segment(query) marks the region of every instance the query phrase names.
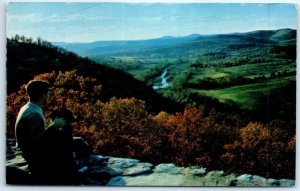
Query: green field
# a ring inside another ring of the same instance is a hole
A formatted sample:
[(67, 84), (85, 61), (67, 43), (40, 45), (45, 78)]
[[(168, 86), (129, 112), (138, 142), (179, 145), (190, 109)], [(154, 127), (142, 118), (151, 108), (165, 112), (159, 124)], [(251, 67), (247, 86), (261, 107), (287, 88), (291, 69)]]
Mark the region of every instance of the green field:
[(288, 82), (297, 79), (293, 76), (289, 77), (287, 77), (271, 80), (267, 82), (263, 83), (258, 83), (246, 85), (235, 86), (228, 88), (212, 90), (193, 90), (193, 92), (196, 92), (200, 94), (218, 99), (221, 103), (226, 103), (231, 101), (236, 103), (242, 107), (240, 108), (247, 109), (255, 109), (258, 104), (259, 98), (261, 98), (265, 96), (268, 96), (271, 92), (275, 91), (288, 84)]

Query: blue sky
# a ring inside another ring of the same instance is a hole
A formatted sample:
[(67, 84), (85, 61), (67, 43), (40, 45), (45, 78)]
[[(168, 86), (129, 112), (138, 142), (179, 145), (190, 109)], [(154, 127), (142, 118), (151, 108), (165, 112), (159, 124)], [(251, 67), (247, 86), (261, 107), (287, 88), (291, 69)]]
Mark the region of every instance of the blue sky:
[(169, 3), (60, 3), (39, 3), (35, 2), (23, 3), (15, 3), (8, 3), (7, 12), (7, 36), (10, 37), (16, 34), (23, 35), (34, 38), (39, 37), (51, 42), (89, 42), (103, 40), (129, 40), (158, 38), (164, 36), (183, 36), (196, 33), (199, 34), (220, 34), (236, 32), (245, 32), (257, 30), (267, 30), (285, 28), (297, 29), (297, 13), (295, 5), (291, 4), (222, 4), (184, 3), (179, 4)]

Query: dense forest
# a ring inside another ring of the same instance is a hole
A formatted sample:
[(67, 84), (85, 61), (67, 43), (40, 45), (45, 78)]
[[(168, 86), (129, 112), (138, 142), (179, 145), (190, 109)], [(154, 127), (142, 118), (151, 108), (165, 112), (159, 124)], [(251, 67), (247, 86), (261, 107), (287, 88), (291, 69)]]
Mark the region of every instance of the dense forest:
[[(195, 91), (186, 96), (184, 91), (180, 91), (180, 84), (174, 87), (170, 93), (180, 97), (174, 101), (170, 100), (171, 96), (163, 97), (164, 92), (156, 93), (146, 81), (140, 81), (125, 72), (79, 56), (62, 48), (56, 47), (41, 39), (34, 39), (17, 36), (11, 39), (7, 39), (7, 138), (14, 138), (14, 124), (17, 113), (22, 105), (26, 103), (25, 84), (31, 79), (45, 79), (49, 81), (52, 88), (49, 105), (45, 111), (46, 119), (55, 108), (66, 107), (72, 110), (77, 117), (77, 121), (73, 124), (74, 130), (74, 135), (84, 137), (92, 146), (96, 154), (136, 158), (156, 164), (164, 162), (172, 162), (178, 165), (187, 166), (197, 165), (205, 167), (211, 170), (223, 170), (227, 172), (255, 174), (273, 178), (288, 178), (295, 179), (295, 147), (296, 141), (295, 114), (295, 105), (289, 105), (288, 110), (284, 110), (280, 105), (289, 98), (289, 104), (295, 100), (295, 81), (291, 80), (284, 84), (280, 91), (274, 91), (267, 95), (268, 101), (261, 100), (261, 105), (254, 110), (244, 109), (235, 103), (225, 104), (212, 97), (200, 95)], [(251, 112), (253, 111), (278, 110), (278, 106), (282, 111), (287, 111), (288, 117), (283, 113), (268, 114), (268, 120), (262, 120)], [(217, 86), (228, 87), (232, 84), (249, 84), (248, 79), (237, 79), (226, 82), (218, 82)], [(268, 80), (294, 75), (294, 73), (287, 74), (283, 72), (268, 76)], [(210, 87), (209, 83), (217, 83), (207, 78), (206, 81), (201, 80), (201, 87)], [(180, 81), (182, 87), (199, 86), (199, 83), (182, 84), (184, 81)], [(251, 80), (263, 80), (257, 76)], [(206, 103), (198, 105), (192, 102)], [(276, 98), (285, 95), (281, 100)], [(193, 99), (182, 100), (189, 97)], [(199, 61), (195, 62), (196, 66)]]

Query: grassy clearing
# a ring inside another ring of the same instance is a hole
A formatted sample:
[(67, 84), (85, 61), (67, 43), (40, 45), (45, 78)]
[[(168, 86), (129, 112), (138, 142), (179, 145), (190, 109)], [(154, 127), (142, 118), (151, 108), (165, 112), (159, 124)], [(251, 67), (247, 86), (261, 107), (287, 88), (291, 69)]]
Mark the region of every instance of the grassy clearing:
[(295, 80), (295, 76), (290, 76), (292, 77), (287, 77), (271, 80), (267, 82), (263, 83), (258, 83), (247, 85), (234, 86), (234, 87), (227, 88), (215, 90), (193, 90), (196, 92), (200, 94), (218, 99), (219, 101), (223, 103), (234, 102), (238, 104), (241, 108), (246, 109), (254, 109), (258, 104), (259, 97), (260, 98), (266, 96), (270, 94), (270, 92), (275, 91), (279, 88), (286, 85), (287, 84), (289, 80)]
[(293, 63), (285, 61), (275, 61), (273, 62), (265, 63), (247, 64), (239, 66), (228, 67), (223, 69), (224, 73), (229, 73), (230, 75), (237, 76), (242, 76), (246, 77), (247, 76), (251, 76), (255, 75), (260, 74), (268, 75), (273, 72), (283, 71), (287, 71), (287, 72), (291, 71), (295, 71), (295, 63)]
[(228, 74), (227, 73), (217, 72), (215, 73), (210, 76), (210, 77), (214, 79), (221, 78), (228, 76)]

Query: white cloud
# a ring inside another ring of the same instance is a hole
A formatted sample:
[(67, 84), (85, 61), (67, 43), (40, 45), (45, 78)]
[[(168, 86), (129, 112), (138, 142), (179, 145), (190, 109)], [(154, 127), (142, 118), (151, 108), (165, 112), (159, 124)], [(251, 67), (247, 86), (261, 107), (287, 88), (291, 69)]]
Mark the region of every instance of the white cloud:
[(92, 16), (88, 15), (79, 14), (75, 14), (73, 15), (69, 15), (55, 16), (51, 17), (46, 21), (53, 22), (60, 22), (77, 21), (91, 21), (108, 20), (112, 20), (117, 18), (107, 16), (93, 15)]
[(155, 21), (161, 21), (162, 19), (162, 17), (142, 17), (141, 20), (144, 21), (150, 22)]
[(184, 20), (188, 19), (191, 17), (185, 16), (173, 16), (169, 19), (173, 21)]
[(21, 15), (7, 15), (7, 21), (10, 22), (30, 22), (34, 23), (47, 22), (61, 22), (80, 21), (88, 21), (107, 20), (112, 20), (117, 18), (106, 16), (94, 15), (90, 16), (90, 15), (79, 14), (61, 15), (57, 14), (53, 14), (48, 16), (44, 16), (40, 14), (31, 13), (33, 14)]
[(41, 14), (37, 14), (33, 13), (34, 14), (20, 15), (7, 15), (7, 21), (10, 22), (40, 22), (44, 20), (44, 19)]

